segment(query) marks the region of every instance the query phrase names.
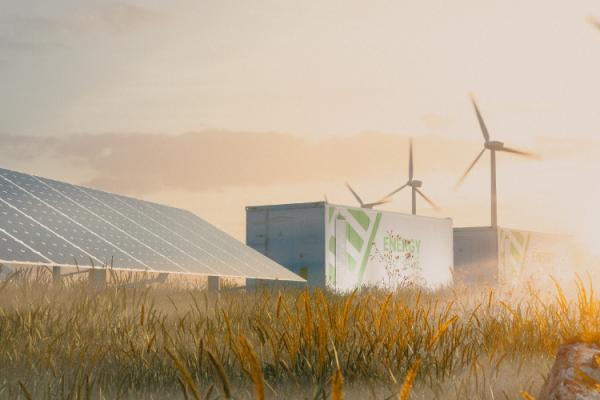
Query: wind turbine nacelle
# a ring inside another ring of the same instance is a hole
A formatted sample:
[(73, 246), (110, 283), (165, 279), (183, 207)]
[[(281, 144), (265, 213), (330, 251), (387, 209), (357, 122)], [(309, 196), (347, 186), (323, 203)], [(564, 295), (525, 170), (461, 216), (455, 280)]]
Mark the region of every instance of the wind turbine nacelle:
[(408, 186), (416, 188), (418, 188), (422, 187), (422, 181), (418, 180), (413, 180), (409, 182), (408, 181)]
[(490, 141), (486, 143), (485, 144), (485, 148), (489, 149), (490, 150), (500, 150), (504, 148), (504, 143), (499, 141)]

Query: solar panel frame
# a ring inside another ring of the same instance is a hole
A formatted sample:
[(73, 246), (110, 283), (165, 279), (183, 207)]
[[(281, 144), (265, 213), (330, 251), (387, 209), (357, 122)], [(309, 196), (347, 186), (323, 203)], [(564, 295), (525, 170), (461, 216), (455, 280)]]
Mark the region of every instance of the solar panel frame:
[[(233, 238), (194, 214), (184, 210), (98, 190), (0, 168), (0, 263), (77, 267), (87, 268), (109, 263), (108, 258), (118, 260), (113, 269), (132, 271), (147, 271), (164, 273), (295, 281), (304, 282), (302, 278)], [(55, 248), (63, 251), (54, 252)]]

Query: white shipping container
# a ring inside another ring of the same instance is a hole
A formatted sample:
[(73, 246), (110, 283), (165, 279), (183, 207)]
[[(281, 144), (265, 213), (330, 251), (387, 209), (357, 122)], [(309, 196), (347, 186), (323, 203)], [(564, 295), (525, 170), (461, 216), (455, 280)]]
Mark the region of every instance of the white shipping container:
[(513, 288), (530, 284), (537, 286), (546, 286), (552, 283), (552, 278), (562, 281), (566, 281), (572, 278), (575, 270), (575, 248), (573, 239), (569, 236), (497, 227), (454, 228), (454, 239), (455, 253), (454, 257), (455, 275), (456, 280), (461, 283), (483, 285), (490, 285), (508, 288)]
[(309, 285), (325, 287), (340, 291), (346, 291), (363, 286), (393, 288), (403, 284), (411, 283), (426, 287), (435, 288), (452, 283), (453, 243), (452, 220), (448, 218), (436, 218), (336, 205), (320, 202), (310, 203), (252, 207), (247, 207), (247, 244), (307, 279)]

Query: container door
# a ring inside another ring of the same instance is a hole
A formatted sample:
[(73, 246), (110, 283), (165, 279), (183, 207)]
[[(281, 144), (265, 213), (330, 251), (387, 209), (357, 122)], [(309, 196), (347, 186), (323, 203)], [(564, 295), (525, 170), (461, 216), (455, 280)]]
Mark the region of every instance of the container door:
[(262, 254), (268, 256), (268, 211), (264, 210), (253, 210), (247, 212), (246, 227), (246, 244)]

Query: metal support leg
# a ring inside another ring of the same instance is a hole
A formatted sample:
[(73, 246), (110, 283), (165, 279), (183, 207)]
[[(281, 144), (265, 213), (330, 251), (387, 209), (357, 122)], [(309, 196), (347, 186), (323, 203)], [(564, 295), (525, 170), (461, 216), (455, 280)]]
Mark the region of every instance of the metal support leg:
[(91, 269), (89, 272), (89, 284), (91, 288), (96, 289), (101, 289), (106, 286), (107, 276), (107, 269)]
[(163, 283), (167, 281), (168, 275), (167, 273), (159, 273), (156, 279), (156, 282), (159, 283)]
[(52, 274), (53, 282), (56, 284), (60, 283), (62, 279), (62, 273), (61, 275), (62, 270), (61, 267), (55, 266), (53, 266), (52, 269)]
[(217, 276), (208, 276), (208, 284), (207, 288), (209, 292), (213, 292), (217, 293), (221, 290), (222, 280), (221, 282), (221, 277)]

